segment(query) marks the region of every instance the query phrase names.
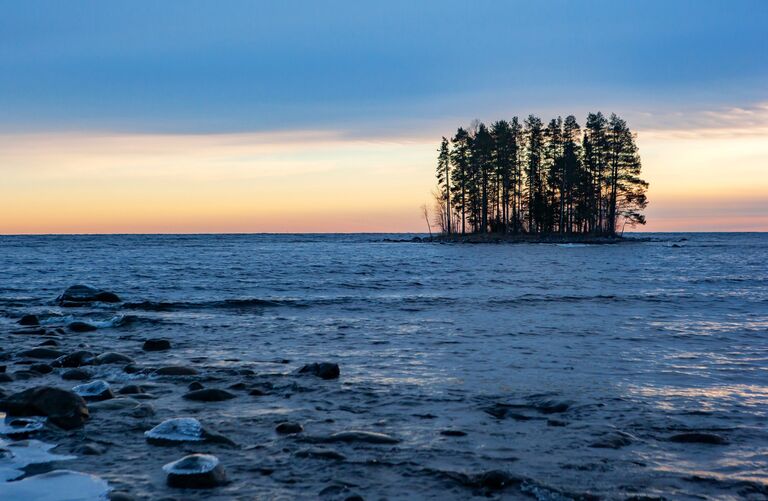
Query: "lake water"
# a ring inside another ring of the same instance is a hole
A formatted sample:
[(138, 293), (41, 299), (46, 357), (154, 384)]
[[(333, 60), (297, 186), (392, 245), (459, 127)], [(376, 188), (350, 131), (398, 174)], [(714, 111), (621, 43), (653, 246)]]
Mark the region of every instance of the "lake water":
[[(78, 456), (37, 469), (64, 468), (93, 474), (140, 499), (173, 496), (194, 499), (308, 498), (343, 499), (356, 493), (367, 499), (465, 499), (473, 495), (509, 498), (567, 499), (589, 494), (614, 500), (644, 495), (680, 499), (766, 499), (768, 484), (768, 234), (646, 234), (652, 241), (614, 245), (461, 245), (384, 242), (409, 235), (0, 236), (0, 334), (9, 374), (18, 369), (16, 352), (39, 344), (43, 337), (13, 334), (21, 314), (36, 313), (50, 332), (79, 319), (99, 327), (95, 332), (55, 334), (60, 350), (119, 351), (143, 366), (188, 365), (200, 370), (202, 376), (175, 379), (124, 373), (120, 367), (95, 366), (93, 378), (106, 379), (116, 390), (126, 383), (150, 383), (154, 416), (130, 417), (120, 410), (96, 410), (83, 436), (44, 430), (39, 439), (60, 445), (54, 452)], [(166, 488), (161, 466), (192, 451), (218, 455), (232, 482), (208, 492)], [(236, 443), (158, 447), (146, 444), (142, 433), (165, 418), (191, 415)], [(376, 431), (401, 440), (396, 444), (343, 443), (324, 445), (346, 459), (303, 457), (315, 438), (346, 430)], [(54, 300), (67, 286), (84, 282), (119, 294), (122, 304), (61, 309)], [(239, 382), (266, 389), (261, 397), (230, 389), (238, 397), (222, 402), (196, 403), (180, 398), (191, 380), (222, 389)], [(338, 362), (342, 377), (330, 381), (294, 374), (305, 363), (322, 361)], [(58, 369), (49, 375), (0, 384), (6, 394), (43, 383), (71, 389)], [(724, 444), (674, 442), (671, 438), (686, 432), (723, 438)], [(165, 337), (174, 345), (169, 352), (142, 352), (143, 339)], [(280, 436), (273, 430), (280, 421), (300, 422), (305, 432), (298, 436)], [(481, 475), (494, 469), (510, 474), (509, 486), (499, 489)], [(86, 438), (103, 448), (100, 456), (77, 454), (77, 449)]]

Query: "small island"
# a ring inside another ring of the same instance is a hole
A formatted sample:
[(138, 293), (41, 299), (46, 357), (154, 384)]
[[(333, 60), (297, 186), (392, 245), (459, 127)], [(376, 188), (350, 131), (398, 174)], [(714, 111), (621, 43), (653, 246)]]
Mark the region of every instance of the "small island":
[[(467, 128), (460, 127), (451, 139), (443, 137), (439, 149), (436, 173), (435, 207), (431, 219), (425, 205), (423, 211), (430, 230), (430, 241), (479, 243), (488, 242), (536, 242), (615, 243), (621, 241), (625, 226), (645, 225), (646, 192), (649, 184), (641, 178), (641, 162), (634, 135), (625, 121), (613, 113), (608, 119), (600, 112), (589, 114), (583, 129), (573, 115), (550, 120), (546, 127), (539, 117), (531, 115), (522, 122), (516, 116), (510, 121), (500, 120), (488, 126), (476, 120)], [(431, 236), (433, 223), (439, 228), (439, 235)]]

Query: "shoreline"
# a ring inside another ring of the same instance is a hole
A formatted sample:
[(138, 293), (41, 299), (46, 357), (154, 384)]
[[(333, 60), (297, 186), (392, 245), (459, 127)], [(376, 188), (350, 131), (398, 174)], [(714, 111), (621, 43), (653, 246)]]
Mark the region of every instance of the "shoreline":
[(458, 244), (573, 244), (596, 245), (612, 245), (624, 243), (635, 243), (652, 241), (650, 237), (632, 237), (597, 235), (568, 235), (554, 234), (544, 235), (522, 234), (484, 233), (480, 234), (443, 234), (425, 237), (415, 237), (401, 240), (385, 239), (385, 242), (443, 243)]

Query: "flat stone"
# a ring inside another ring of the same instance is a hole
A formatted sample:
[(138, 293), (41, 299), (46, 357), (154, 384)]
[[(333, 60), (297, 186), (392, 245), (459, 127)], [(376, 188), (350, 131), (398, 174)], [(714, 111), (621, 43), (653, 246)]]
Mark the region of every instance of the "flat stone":
[(208, 402), (223, 401), (235, 398), (235, 395), (225, 390), (212, 388), (204, 389), (192, 391), (184, 395), (183, 398), (188, 400)]
[(163, 351), (171, 349), (171, 344), (169, 340), (156, 338), (154, 339), (148, 339), (143, 343), (142, 348), (145, 351)]

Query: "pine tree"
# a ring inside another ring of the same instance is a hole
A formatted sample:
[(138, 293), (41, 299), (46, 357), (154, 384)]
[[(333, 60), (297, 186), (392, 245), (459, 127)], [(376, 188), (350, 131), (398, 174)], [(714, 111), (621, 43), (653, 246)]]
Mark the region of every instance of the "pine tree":
[(452, 186), (454, 205), (461, 217), (461, 233), (466, 234), (467, 207), (468, 189), (470, 174), (470, 137), (467, 131), (460, 127), (452, 139), (453, 147), (451, 153), (451, 160), (453, 167)]
[(537, 117), (530, 115), (525, 121), (527, 145), (526, 154), (526, 164), (528, 212), (528, 232), (534, 233), (541, 232), (542, 226), (544, 209), (544, 184), (541, 170), (542, 158), (543, 140), (542, 121)]
[(449, 141), (444, 137), (442, 137), (438, 158), (438, 164), (436, 174), (438, 185), (438, 193), (442, 200), (445, 208), (445, 229), (446, 233), (450, 234), (452, 229), (451, 224), (451, 178), (450, 174), (451, 162), (449, 145)]
[(649, 184), (640, 178), (641, 164), (634, 138), (625, 121), (619, 118), (616, 114), (612, 114), (609, 121), (606, 141), (608, 162), (607, 177), (608, 206), (606, 231), (611, 234), (615, 234), (619, 217), (632, 226), (636, 224), (645, 224), (645, 218), (640, 212), (647, 206), (646, 191)]

